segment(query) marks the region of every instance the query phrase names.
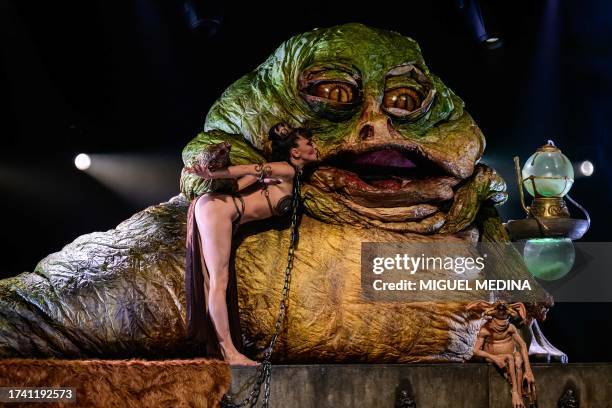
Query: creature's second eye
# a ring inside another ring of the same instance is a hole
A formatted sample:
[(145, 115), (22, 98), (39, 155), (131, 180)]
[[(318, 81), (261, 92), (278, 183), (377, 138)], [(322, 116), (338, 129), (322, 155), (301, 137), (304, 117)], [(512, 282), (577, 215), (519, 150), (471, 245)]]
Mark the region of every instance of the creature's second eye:
[(317, 97), (327, 99), (333, 102), (342, 103), (351, 103), (355, 101), (357, 92), (351, 84), (340, 82), (329, 82), (321, 82), (311, 85), (308, 89), (307, 93)]
[(421, 106), (423, 98), (417, 91), (411, 88), (401, 87), (402, 88), (397, 88), (387, 91), (384, 96), (383, 104), (386, 109), (393, 108), (409, 112), (413, 111)]

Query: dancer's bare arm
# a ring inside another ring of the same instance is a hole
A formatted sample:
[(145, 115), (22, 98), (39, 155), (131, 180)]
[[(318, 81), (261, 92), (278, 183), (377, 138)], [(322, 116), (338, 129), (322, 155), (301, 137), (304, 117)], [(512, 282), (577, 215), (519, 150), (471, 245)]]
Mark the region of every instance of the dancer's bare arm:
[(232, 178), (238, 178), (249, 175), (259, 177), (278, 177), (286, 179), (292, 178), (294, 175), (294, 168), (285, 162), (270, 162), (272, 163), (253, 164), (230, 166), (226, 168), (212, 171), (204, 166), (197, 164), (190, 168), (186, 167), (186, 171), (207, 179)]
[(238, 191), (240, 191), (256, 182), (258, 179), (258, 177), (253, 175), (247, 175), (242, 177), (237, 180), (238, 187)]

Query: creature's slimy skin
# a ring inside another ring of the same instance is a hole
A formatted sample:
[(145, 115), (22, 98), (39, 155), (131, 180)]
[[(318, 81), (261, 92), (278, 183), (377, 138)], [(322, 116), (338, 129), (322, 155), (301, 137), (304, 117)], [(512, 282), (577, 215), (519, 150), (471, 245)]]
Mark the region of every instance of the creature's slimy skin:
[[(205, 144), (223, 139), (222, 131), (231, 143), (244, 137), (231, 156), (234, 163), (262, 161), (269, 152), (265, 136), (270, 128), (279, 121), (286, 121), (294, 126), (307, 124), (313, 131), (322, 162), (304, 189), (305, 204), (310, 215), (328, 223), (348, 223), (403, 232), (433, 233), (442, 228), (454, 195), (454, 188), (472, 175), (485, 147), (484, 137), (472, 119), (463, 108), (463, 102), (433, 74), (429, 72), (416, 42), (397, 33), (369, 28), (358, 23), (316, 30), (296, 36), (285, 42), (255, 71), (243, 77), (227, 89), (208, 114), (204, 132), (185, 148), (183, 155), (187, 161)], [(205, 191), (201, 180), (184, 172), (182, 192), (191, 198)], [(495, 180), (480, 180), (495, 185), (497, 203), (505, 201), (505, 192), (498, 189), (504, 182), (494, 174)], [(479, 201), (466, 204), (477, 208)]]
[[(264, 63), (229, 87), (209, 111), (203, 131), (183, 149), (183, 161), (188, 167), (203, 147), (229, 141), (232, 164), (263, 163), (271, 152), (265, 136), (273, 125), (282, 121), (311, 128), (323, 162), (304, 181), (302, 196), (305, 206), (293, 269), (286, 324), (274, 354), (275, 361), (378, 362), (459, 361), (469, 360), (480, 322), (465, 311), (465, 305), (432, 299), (424, 303), (368, 301), (361, 293), (360, 258), (361, 242), (425, 242), (442, 243), (486, 241), (509, 241), (494, 206), (506, 200), (505, 183), (494, 171), (478, 162), (485, 148), (485, 138), (463, 106), (463, 102), (427, 69), (416, 41), (396, 33), (369, 28), (358, 23), (301, 33), (282, 44)], [(161, 205), (149, 207), (107, 232), (87, 234), (41, 261), (34, 272), (0, 281), (0, 356), (116, 357), (137, 356), (167, 357), (191, 354), (185, 340), (184, 279), (186, 210), (190, 200), (210, 189), (212, 184), (184, 171), (179, 185), (183, 194)], [(280, 297), (290, 232), (283, 220), (271, 219), (241, 228), (233, 260), (237, 277), (243, 337), (252, 357), (259, 355), (271, 335)], [(489, 272), (497, 279), (528, 279), (533, 283), (517, 252), (516, 257), (493, 263), (497, 267)], [(532, 299), (542, 299), (546, 293), (535, 291)]]

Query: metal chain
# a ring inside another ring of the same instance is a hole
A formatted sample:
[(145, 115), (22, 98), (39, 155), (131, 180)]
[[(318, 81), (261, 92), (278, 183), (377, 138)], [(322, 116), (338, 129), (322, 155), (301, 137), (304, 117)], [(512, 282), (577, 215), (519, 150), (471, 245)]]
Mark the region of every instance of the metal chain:
[(234, 403), (230, 394), (225, 394), (221, 401), (222, 408), (242, 408), (248, 406), (251, 408), (257, 403), (260, 395), (262, 383), (264, 387), (264, 394), (262, 404), (262, 408), (268, 408), (270, 395), (271, 369), (271, 358), (274, 346), (280, 333), (286, 313), (288, 295), (291, 277), (295, 247), (298, 238), (297, 219), (300, 196), (300, 179), (301, 171), (294, 167), (296, 172), (294, 177), (293, 194), (293, 208), (291, 224), (291, 238), (287, 258), (287, 265), (285, 271), (284, 284), (274, 331), (269, 343), (263, 354), (263, 360), (257, 368), (257, 379), (247, 397), (242, 401), (238, 403)]

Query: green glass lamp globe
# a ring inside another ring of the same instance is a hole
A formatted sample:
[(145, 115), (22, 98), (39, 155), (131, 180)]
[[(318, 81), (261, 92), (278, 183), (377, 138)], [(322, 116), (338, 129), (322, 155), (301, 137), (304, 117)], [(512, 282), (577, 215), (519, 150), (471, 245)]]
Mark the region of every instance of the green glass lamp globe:
[(571, 239), (567, 238), (540, 238), (538, 239), (531, 239), (527, 241), (523, 250), (523, 257), (526, 265), (531, 274), (535, 277), (542, 280), (549, 281), (557, 280), (565, 276), (573, 267), (575, 260), (575, 249)]
[(562, 197), (568, 193), (574, 181), (574, 174), (573, 167), (570, 161), (559, 149), (555, 147), (553, 141), (548, 141), (548, 143), (537, 150), (533, 155), (529, 157), (522, 170), (523, 184), (528, 193), (535, 197)]

